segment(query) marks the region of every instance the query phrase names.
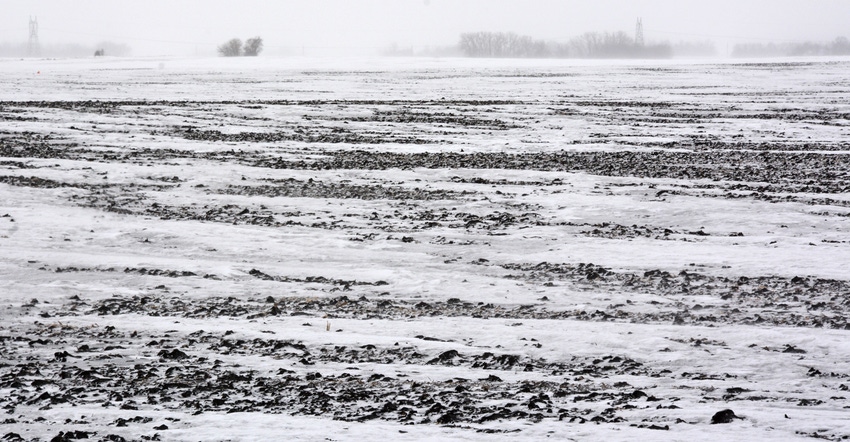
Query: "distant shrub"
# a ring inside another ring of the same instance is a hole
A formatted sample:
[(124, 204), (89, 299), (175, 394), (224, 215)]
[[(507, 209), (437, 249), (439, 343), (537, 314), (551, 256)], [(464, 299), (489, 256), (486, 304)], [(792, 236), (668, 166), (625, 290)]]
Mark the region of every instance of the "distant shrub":
[(234, 38), (225, 43), (218, 47), (218, 53), (222, 56), (229, 57), (233, 57), (242, 55), (242, 42), (239, 38)]
[(244, 46), (240, 39), (234, 38), (230, 40), (218, 47), (218, 51), (219, 55), (227, 57), (246, 56), (257, 56), (263, 50), (263, 41), (261, 37), (254, 37), (245, 41)]
[(255, 37), (247, 40), (243, 47), (243, 56), (257, 56), (262, 51), (263, 47), (263, 41), (261, 37)]

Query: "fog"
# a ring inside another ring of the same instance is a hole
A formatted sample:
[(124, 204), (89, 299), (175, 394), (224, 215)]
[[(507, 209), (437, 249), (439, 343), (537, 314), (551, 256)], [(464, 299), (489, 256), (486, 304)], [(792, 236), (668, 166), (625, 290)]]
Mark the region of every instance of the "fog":
[(318, 1), (298, 0), (265, 1), (253, 0), (150, 0), (143, 2), (120, 2), (109, 0), (4, 0), (0, 26), (0, 45), (25, 45), (29, 36), (28, 17), (38, 17), (40, 45), (81, 45), (94, 48), (102, 42), (128, 46), (134, 55), (215, 55), (216, 47), (228, 39), (261, 36), (265, 42), (265, 55), (375, 54), (391, 46), (416, 50), (456, 44), (463, 32), (512, 32), (543, 40), (560, 41), (591, 31), (615, 31), (634, 32), (636, 19), (642, 17), (646, 39), (650, 42), (713, 41), (722, 54), (734, 43), (826, 41), (848, 34), (847, 19), (850, 15), (850, 1), (842, 0), (721, 0), (709, 1), (647, 0), (327, 0)]

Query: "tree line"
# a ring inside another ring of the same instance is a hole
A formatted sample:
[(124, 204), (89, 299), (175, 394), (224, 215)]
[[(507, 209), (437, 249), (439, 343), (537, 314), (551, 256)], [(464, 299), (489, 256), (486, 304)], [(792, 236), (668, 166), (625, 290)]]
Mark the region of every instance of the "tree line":
[(813, 56), (836, 55), (850, 55), (850, 41), (845, 37), (839, 37), (831, 42), (827, 43), (804, 42), (800, 43), (760, 43), (736, 44), (733, 48), (732, 57), (766, 57), (789, 56)]
[[(462, 34), (457, 47), (464, 56), (484, 58), (670, 58), (674, 56), (713, 56), (717, 54), (714, 44), (710, 42), (681, 42), (674, 45), (668, 43), (640, 44), (630, 35), (624, 32), (589, 32), (573, 38), (565, 42), (556, 42), (534, 39), (528, 36), (507, 32), (474, 32)], [(844, 37), (839, 37), (828, 43), (807, 42), (779, 44), (775, 43), (735, 44), (731, 56), (736, 57), (761, 57), (850, 55), (850, 40)]]
[(565, 43), (543, 41), (527, 36), (506, 32), (476, 32), (461, 34), (459, 46), (463, 54), (468, 57), (511, 58), (668, 58), (673, 55), (673, 48), (669, 43), (653, 44), (638, 44), (631, 36), (624, 32), (603, 33), (589, 32), (574, 38)]

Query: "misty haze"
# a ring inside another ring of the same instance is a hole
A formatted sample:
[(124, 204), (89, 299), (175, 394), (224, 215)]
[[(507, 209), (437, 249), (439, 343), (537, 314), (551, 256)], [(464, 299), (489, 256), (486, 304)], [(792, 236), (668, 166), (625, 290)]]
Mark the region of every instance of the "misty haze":
[(281, 440), (598, 440), (725, 441), (850, 439), (850, 87), (849, 3), (845, 1), (756, 0), (743, 2), (493, 0), (155, 1), (142, 2), (6, 0), (0, 26), (0, 403), (2, 441)]
[[(453, 2), (443, 0), (285, 1), (281, 2), (243, 1), (238, 6), (222, 0), (173, 2), (161, 0), (128, 3), (92, 0), (81, 4), (47, 0), (5, 1), (0, 32), (0, 56), (19, 57), (27, 55), (31, 19), (37, 21), (41, 56), (52, 57), (90, 56), (98, 49), (106, 49), (106, 55), (125, 56), (179, 55), (184, 56), (214, 56), (219, 45), (232, 38), (264, 37), (267, 55), (315, 56), (375, 55), (392, 51), (420, 55), (459, 55), (461, 35), (472, 33), (503, 33), (524, 36), (548, 46), (548, 50), (534, 55), (552, 57), (564, 56), (564, 47), (588, 34), (611, 35), (633, 40), (637, 18), (642, 20), (645, 43), (672, 47), (683, 55), (731, 56), (736, 45), (766, 45), (797, 47), (807, 44), (821, 45), (817, 55), (828, 55), (837, 38), (847, 37), (846, 17), (850, 16), (850, 4), (841, 0), (827, 0), (814, 3), (795, 0), (774, 0), (691, 2), (636, 0), (571, 1), (545, 0), (522, 2), (511, 0), (468, 0)], [(799, 55), (783, 51), (764, 51), (765, 55)]]

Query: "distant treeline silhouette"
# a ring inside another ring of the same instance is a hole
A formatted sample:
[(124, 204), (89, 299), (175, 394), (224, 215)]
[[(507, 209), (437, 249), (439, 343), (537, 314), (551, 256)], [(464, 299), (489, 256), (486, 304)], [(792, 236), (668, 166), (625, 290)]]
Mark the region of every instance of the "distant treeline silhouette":
[(651, 44), (638, 44), (631, 36), (624, 32), (605, 33), (589, 32), (574, 38), (565, 43), (537, 40), (527, 36), (506, 32), (476, 32), (461, 34), (459, 46), (463, 54), (468, 57), (510, 58), (668, 58), (673, 56), (673, 48), (669, 43)]
[(802, 43), (760, 43), (736, 44), (733, 49), (732, 57), (767, 57), (790, 56), (812, 56), (835, 55), (850, 55), (850, 41), (845, 37), (839, 37), (829, 43), (804, 42)]

